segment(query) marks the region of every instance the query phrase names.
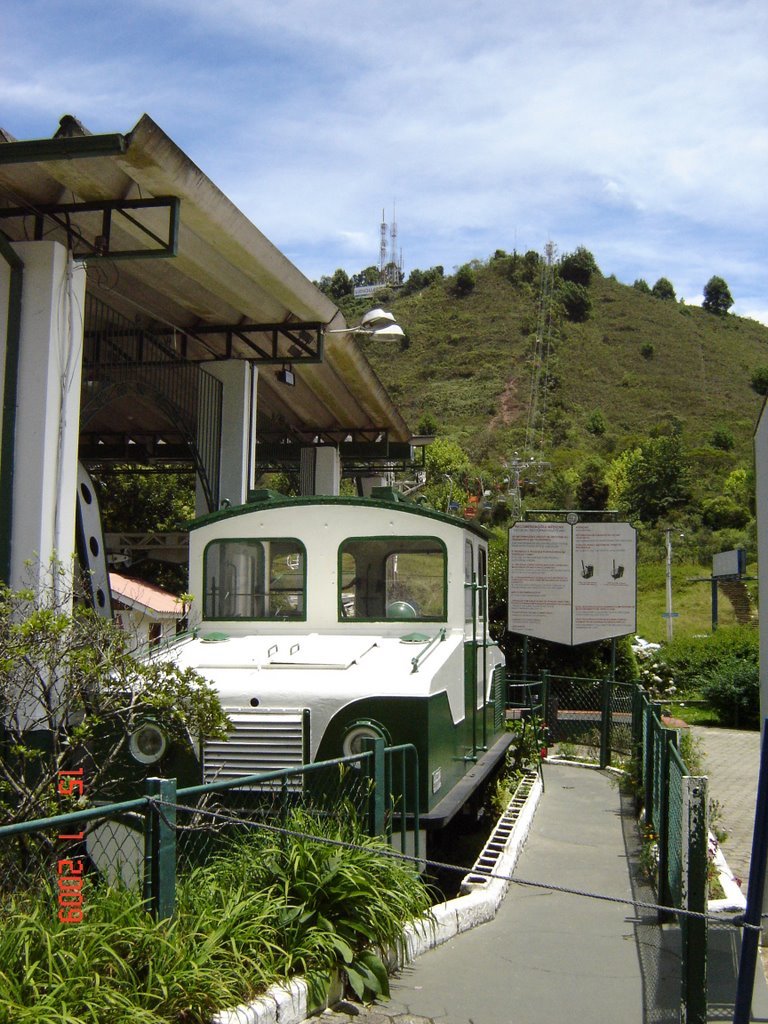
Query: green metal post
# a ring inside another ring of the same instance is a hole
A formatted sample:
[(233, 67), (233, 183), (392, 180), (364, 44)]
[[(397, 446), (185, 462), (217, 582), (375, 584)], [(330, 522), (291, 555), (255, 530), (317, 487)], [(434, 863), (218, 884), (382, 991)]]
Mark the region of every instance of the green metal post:
[(658, 725), (653, 706), (649, 701), (644, 708), (645, 739), (643, 755), (643, 766), (642, 775), (644, 786), (644, 817), (646, 825), (653, 823), (653, 801), (655, 760), (654, 756), (655, 740), (655, 732)]
[[(708, 835), (707, 810), (707, 777), (684, 777), (683, 782), (683, 817), (684, 833), (687, 837), (683, 853), (684, 909), (703, 914), (707, 908), (707, 857)], [(705, 918), (685, 917), (682, 922), (682, 984), (681, 1001), (686, 1024), (707, 1024), (707, 923)]]
[(611, 681), (604, 679), (601, 683), (601, 719), (600, 742), (600, 752), (599, 761), (601, 769), (606, 768), (611, 762), (611, 708), (612, 704)]
[(543, 670), (541, 675), (542, 683), (542, 695), (541, 699), (542, 703), (543, 725), (550, 737), (554, 736), (554, 728), (551, 714), (550, 713), (550, 676), (548, 670)]
[(488, 631), (487, 627), (488, 619), (488, 586), (486, 573), (486, 583), (480, 588), (481, 594), (481, 605), (483, 610), (482, 631), (482, 725), (482, 749), (487, 752), (488, 746), (486, 688), (488, 667), (487, 663)]
[[(669, 749), (671, 745), (676, 745), (677, 735), (674, 731), (664, 729), (659, 722), (655, 721), (655, 728), (661, 730), (660, 785), (659, 789), (660, 803), (658, 810), (658, 897), (661, 907), (671, 907), (673, 903), (669, 882), (669, 844), (670, 840), (669, 817), (669, 766), (670, 762)], [(671, 915), (667, 910), (659, 909), (658, 918), (660, 924), (669, 920)]]
[(176, 802), (176, 779), (155, 778), (146, 779), (146, 795), (165, 804), (161, 809), (152, 804), (148, 807), (145, 819), (144, 898), (150, 912), (158, 920), (172, 917), (175, 909), (176, 871), (176, 811), (174, 806)]
[(372, 836), (384, 836), (386, 819), (385, 810), (386, 781), (385, 776), (385, 741), (379, 737), (367, 737), (362, 740), (363, 747), (369, 754), (369, 778), (371, 782), (371, 791), (369, 801), (369, 831)]

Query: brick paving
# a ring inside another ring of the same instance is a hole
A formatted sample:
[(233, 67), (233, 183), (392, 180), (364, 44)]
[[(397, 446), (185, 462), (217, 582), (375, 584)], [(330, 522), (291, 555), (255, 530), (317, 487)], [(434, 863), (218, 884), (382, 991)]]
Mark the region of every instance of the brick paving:
[(705, 771), (709, 779), (709, 796), (719, 804), (721, 815), (719, 823), (729, 834), (722, 844), (722, 850), (732, 874), (742, 881), (742, 890), (746, 895), (752, 844), (760, 755), (760, 732), (698, 726), (691, 728), (694, 738), (700, 742), (703, 755)]

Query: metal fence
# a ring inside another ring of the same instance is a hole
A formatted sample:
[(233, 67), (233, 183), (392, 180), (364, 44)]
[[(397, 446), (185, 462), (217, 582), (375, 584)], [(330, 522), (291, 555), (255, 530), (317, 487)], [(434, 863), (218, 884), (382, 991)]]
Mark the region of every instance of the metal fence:
[(681, 1005), (686, 1009), (685, 1021), (705, 1024), (707, 1017), (707, 920), (708, 814), (707, 777), (691, 776), (680, 753), (677, 732), (664, 726), (661, 720), (661, 705), (651, 702), (641, 693), (638, 702), (641, 737), (641, 781), (644, 797), (644, 819), (658, 847), (658, 902), (670, 911), (659, 912), (662, 921), (672, 916), (676, 909), (702, 916), (679, 915), (682, 947)]
[(368, 748), (353, 756), (287, 769), (178, 789), (174, 779), (147, 779), (145, 795), (128, 801), (92, 807), (57, 816), (0, 826), (0, 892), (33, 891), (40, 883), (57, 885), (60, 921), (79, 921), (82, 915), (84, 881), (120, 883), (141, 891), (149, 909), (160, 919), (173, 915), (177, 877), (223, 851), (229, 841), (257, 828), (271, 830), (287, 838), (299, 822), (304, 832), (323, 834), (325, 822), (348, 823), (368, 835), (384, 836), (397, 850), (419, 858), (418, 751), (411, 744), (385, 748), (383, 740), (369, 740)]
[(561, 753), (571, 751), (576, 755), (591, 759), (606, 767), (612, 763), (614, 754), (629, 758), (633, 751), (633, 734), (637, 685), (612, 680), (554, 675), (545, 671), (539, 677), (525, 676), (507, 676), (507, 706), (514, 715), (521, 705), (529, 701), (544, 724), (549, 747), (559, 746)]

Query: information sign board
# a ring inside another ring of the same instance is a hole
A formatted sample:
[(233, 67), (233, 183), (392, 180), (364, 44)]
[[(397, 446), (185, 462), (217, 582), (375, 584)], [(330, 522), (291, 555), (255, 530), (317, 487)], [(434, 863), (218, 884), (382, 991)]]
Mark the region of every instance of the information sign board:
[(636, 628), (636, 530), (627, 523), (517, 522), (509, 531), (508, 627), (510, 631), (568, 645), (575, 645), (633, 633)]

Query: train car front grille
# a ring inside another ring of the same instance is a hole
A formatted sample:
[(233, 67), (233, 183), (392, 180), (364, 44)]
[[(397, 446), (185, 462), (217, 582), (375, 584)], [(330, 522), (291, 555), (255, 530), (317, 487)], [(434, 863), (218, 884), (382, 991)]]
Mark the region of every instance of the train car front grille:
[[(304, 713), (300, 708), (275, 711), (224, 707), (233, 728), (226, 741), (206, 741), (203, 750), (203, 779), (205, 783), (234, 779), (244, 776), (302, 766), (304, 762)], [(288, 788), (294, 790), (301, 789), (301, 777), (288, 779)], [(274, 789), (275, 782), (264, 785)], [(253, 790), (257, 787), (235, 787)]]

